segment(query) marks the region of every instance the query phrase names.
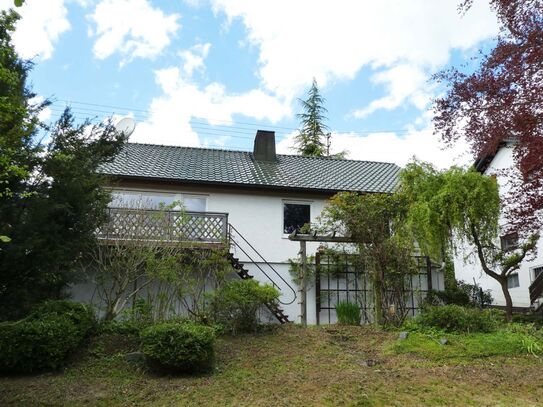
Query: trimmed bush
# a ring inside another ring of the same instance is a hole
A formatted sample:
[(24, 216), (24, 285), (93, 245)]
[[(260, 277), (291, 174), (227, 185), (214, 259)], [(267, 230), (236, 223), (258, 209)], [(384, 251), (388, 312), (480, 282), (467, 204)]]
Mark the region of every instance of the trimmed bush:
[(360, 308), (358, 304), (346, 301), (342, 301), (337, 304), (335, 308), (339, 324), (350, 325), (360, 325), (361, 315)]
[(68, 353), (76, 349), (81, 341), (81, 334), (75, 325), (68, 318), (58, 317), (52, 317), (39, 320), (24, 320), (13, 322), (7, 322), (0, 324), (0, 371), (7, 373), (29, 373), (46, 370), (58, 369), (63, 363)]
[(494, 310), (480, 310), (476, 308), (468, 308), (456, 305), (444, 305), (442, 306), (426, 307), (421, 314), (415, 318), (416, 325), (425, 328), (436, 328), (451, 332), (491, 332), (496, 331), (500, 324), (504, 320), (503, 315), (500, 311)]
[(211, 317), (215, 323), (222, 325), (225, 330), (233, 334), (241, 332), (255, 332), (259, 324), (258, 313), (261, 307), (269, 303), (275, 301), (279, 298), (279, 293), (277, 289), (269, 285), (262, 285), (254, 280), (233, 280), (227, 282), (208, 296), (209, 302), (208, 307), (211, 313)]
[(74, 351), (95, 326), (95, 319), (91, 308), (82, 304), (69, 301), (48, 301), (40, 306), (26, 318), (22, 320), (0, 324), (0, 371), (7, 373), (29, 373), (57, 369), (62, 366), (68, 354)]
[(213, 328), (190, 322), (182, 323), (164, 323), (151, 326), (143, 330), (140, 335), (142, 351), (152, 366), (168, 371), (184, 373), (195, 373), (208, 371), (213, 368), (215, 332)]
[(61, 317), (66, 318), (73, 322), (80, 333), (82, 337), (86, 337), (96, 326), (96, 320), (93, 309), (89, 305), (67, 300), (51, 300), (43, 303), (34, 309), (34, 311), (25, 319), (30, 320), (38, 320), (56, 317)]

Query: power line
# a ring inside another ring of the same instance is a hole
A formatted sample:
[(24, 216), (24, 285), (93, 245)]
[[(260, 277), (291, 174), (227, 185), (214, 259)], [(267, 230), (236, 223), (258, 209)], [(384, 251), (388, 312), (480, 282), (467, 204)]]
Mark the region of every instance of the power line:
[[(147, 114), (148, 115), (152, 113), (148, 110), (116, 106), (111, 105), (99, 104), (87, 102), (63, 100), (64, 99), (58, 99), (58, 101), (63, 102), (67, 105), (74, 104), (108, 108), (119, 109), (126, 111), (131, 112), (135, 111)], [(288, 130), (299, 130), (296, 128), (288, 127), (284, 126), (266, 125), (261, 123), (247, 122), (234, 121), (214, 118), (194, 116), (192, 116), (198, 119), (212, 121), (227, 123), (239, 124), (251, 126), (262, 126), (269, 127), (280, 128)]]
[[(138, 120), (145, 121), (153, 114), (148, 110), (111, 105), (60, 99), (49, 107), (56, 112), (63, 111), (65, 107), (70, 107), (74, 113), (85, 115), (90, 114), (96, 116), (96, 113), (103, 113), (109, 115), (118, 114), (122, 115), (131, 114)], [(256, 126), (261, 128), (280, 129), (285, 129), (293, 131), (297, 131), (300, 129), (283, 126), (276, 126), (259, 123), (243, 122), (202, 117), (193, 116), (188, 120), (194, 130), (199, 130), (214, 131), (229, 133), (235, 132), (239, 134), (246, 134), (251, 136), (249, 137), (235, 136), (235, 138), (242, 138), (253, 139), (255, 129), (242, 126)], [(413, 131), (409, 129), (375, 129), (371, 130), (354, 132), (342, 132), (345, 134), (356, 136), (365, 136), (377, 133), (384, 133), (407, 134)], [(124, 113), (100, 109), (89, 108), (84, 106), (89, 106), (105, 108), (120, 109), (124, 110)], [(292, 132), (280, 131), (275, 133), (279, 135), (287, 135)], [(230, 124), (212, 124), (209, 122), (215, 122), (232, 123)], [(62, 102), (66, 105), (55, 105), (56, 102)], [(73, 107), (69, 104), (83, 105)], [(234, 136), (229, 134), (229, 138)]]

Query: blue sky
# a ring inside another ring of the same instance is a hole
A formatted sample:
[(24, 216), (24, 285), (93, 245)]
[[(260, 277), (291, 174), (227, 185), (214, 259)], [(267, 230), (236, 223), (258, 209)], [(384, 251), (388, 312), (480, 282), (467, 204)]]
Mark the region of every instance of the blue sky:
[[(109, 115), (135, 117), (138, 126), (130, 140), (140, 142), (250, 150), (256, 128), (276, 130), (279, 152), (291, 153), (292, 139), (297, 127), (298, 98), (303, 97), (314, 76), (317, 80), (325, 97), (334, 150), (348, 150), (350, 158), (395, 162), (402, 165), (413, 155), (441, 166), (468, 160), (465, 143), (443, 152), (431, 125), (431, 102), (442, 90), (429, 80), (432, 74), (449, 66), (465, 63), (481, 48), (487, 47), (497, 33), (496, 21), (485, 0), (477, 0), (468, 15), (460, 16), (457, 11), (458, 0), (293, 1), (217, 0), (27, 0), (13, 40), (20, 54), (36, 62), (31, 78), (35, 92), (54, 101), (44, 118), (54, 121), (66, 105), (70, 105), (78, 119), (102, 120)], [(12, 5), (12, 0), (0, 0), (0, 9)]]

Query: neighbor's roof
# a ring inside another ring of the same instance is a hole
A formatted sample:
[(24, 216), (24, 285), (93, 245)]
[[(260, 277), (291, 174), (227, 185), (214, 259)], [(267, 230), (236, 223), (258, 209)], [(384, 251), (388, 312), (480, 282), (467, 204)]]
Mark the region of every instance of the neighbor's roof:
[(326, 191), (392, 192), (396, 186), (398, 173), (400, 169), (397, 165), (388, 163), (317, 157), (305, 157), (293, 155), (277, 155), (277, 162), (254, 161), (252, 152), (201, 148), (183, 147), (128, 143), (114, 160), (101, 168), (101, 173), (121, 178), (132, 178), (201, 184), (230, 185), (264, 188)]

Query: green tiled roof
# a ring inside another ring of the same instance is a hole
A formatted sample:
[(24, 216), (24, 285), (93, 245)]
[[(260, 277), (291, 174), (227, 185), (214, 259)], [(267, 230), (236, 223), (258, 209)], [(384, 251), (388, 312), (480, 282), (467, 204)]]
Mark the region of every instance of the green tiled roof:
[(201, 183), (261, 187), (266, 188), (329, 191), (392, 192), (397, 182), (397, 176), (400, 169), (396, 164), (387, 163), (328, 158), (306, 157), (291, 155), (277, 155), (277, 162), (255, 161), (251, 152), (212, 149), (128, 143), (114, 161), (103, 166), (101, 172), (109, 176), (164, 180), (179, 182)]

